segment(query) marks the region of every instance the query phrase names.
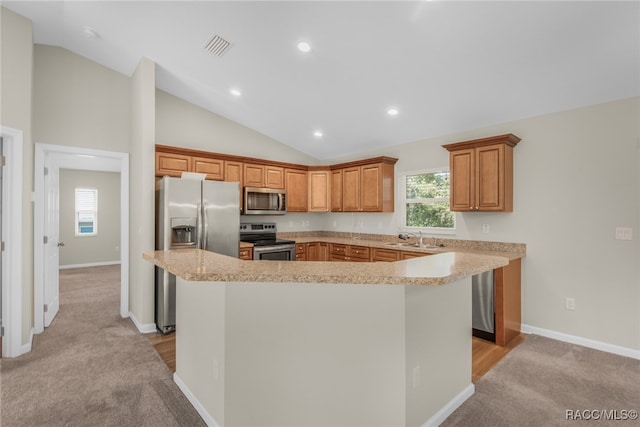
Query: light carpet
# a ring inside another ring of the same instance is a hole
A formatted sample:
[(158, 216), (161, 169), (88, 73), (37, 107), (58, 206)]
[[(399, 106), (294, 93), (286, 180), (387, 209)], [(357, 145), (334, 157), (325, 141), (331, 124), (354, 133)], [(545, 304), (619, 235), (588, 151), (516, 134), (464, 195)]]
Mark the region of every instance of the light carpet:
[(60, 270), (60, 309), (52, 324), (41, 334), (34, 336), (33, 351), (17, 358), (3, 359), (0, 366), (0, 424), (4, 427), (43, 426), (205, 426), (203, 421), (172, 380), (172, 373), (160, 358), (146, 337), (139, 333), (130, 320), (121, 318), (119, 312), (120, 286), (120, 265), (77, 269)]
[(535, 335), (531, 335), (502, 360), (475, 384), (475, 394), (459, 407), (442, 425), (448, 427), (462, 426), (485, 427), (503, 427), (524, 426), (541, 427), (586, 425), (591, 426), (640, 426), (640, 421), (632, 417), (640, 408), (640, 361)]

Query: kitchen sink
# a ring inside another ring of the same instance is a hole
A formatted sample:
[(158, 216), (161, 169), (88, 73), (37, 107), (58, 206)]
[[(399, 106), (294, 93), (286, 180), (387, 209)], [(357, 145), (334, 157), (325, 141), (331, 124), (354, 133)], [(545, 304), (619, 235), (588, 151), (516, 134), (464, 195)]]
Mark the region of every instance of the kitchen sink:
[[(401, 242), (388, 242), (390, 243), (385, 243), (385, 245), (393, 247), (403, 247), (420, 248), (419, 244), (417, 243)], [(443, 248), (439, 246), (429, 245), (425, 245), (420, 249), (429, 249), (434, 250), (441, 249)]]
[(404, 247), (418, 247), (418, 244), (414, 243), (402, 242), (389, 242), (391, 243), (386, 243), (387, 246)]

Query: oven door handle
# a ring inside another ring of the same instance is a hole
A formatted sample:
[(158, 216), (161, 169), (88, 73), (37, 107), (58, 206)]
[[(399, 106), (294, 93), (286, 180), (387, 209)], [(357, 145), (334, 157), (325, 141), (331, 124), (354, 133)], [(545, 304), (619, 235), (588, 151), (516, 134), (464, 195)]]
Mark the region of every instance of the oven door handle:
[(254, 246), (254, 253), (269, 252), (281, 251), (285, 250), (289, 251), (290, 250), (295, 250), (295, 244), (282, 244), (284, 245), (280, 245), (258, 246)]

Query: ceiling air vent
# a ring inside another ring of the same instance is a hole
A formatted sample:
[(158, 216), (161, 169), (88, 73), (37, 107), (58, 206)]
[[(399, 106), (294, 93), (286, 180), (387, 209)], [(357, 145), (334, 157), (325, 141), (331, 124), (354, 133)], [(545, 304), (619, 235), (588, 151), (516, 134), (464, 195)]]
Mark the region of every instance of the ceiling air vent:
[(205, 49), (209, 52), (217, 56), (222, 56), (228, 49), (231, 45), (231, 43), (217, 35), (214, 35), (209, 42), (205, 45)]

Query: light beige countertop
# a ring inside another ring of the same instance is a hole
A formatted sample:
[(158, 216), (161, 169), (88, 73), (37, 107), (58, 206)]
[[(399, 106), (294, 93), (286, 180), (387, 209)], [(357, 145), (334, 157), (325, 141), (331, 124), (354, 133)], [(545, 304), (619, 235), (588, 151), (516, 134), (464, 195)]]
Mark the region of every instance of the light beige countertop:
[(152, 262), (157, 266), (187, 281), (257, 282), (351, 284), (426, 285), (442, 285), (472, 275), (507, 265), (510, 260), (506, 257), (459, 252), (448, 252), (396, 262), (367, 262), (281, 261), (247, 261), (198, 249), (158, 251), (143, 254), (144, 258)]

